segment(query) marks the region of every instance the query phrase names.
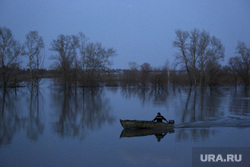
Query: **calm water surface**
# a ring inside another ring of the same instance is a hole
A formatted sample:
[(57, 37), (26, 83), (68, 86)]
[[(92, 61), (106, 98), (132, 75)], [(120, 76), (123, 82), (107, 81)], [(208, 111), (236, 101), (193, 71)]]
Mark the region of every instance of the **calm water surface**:
[[(10, 89), (6, 92), (0, 90), (0, 104), (1, 108), (0, 125), (0, 167), (34, 167), (61, 167), (88, 166), (92, 167), (109, 166), (174, 166), (179, 167), (192, 165), (192, 147), (250, 147), (250, 91), (241, 87), (219, 87), (211, 89), (207, 88), (191, 88), (187, 87), (177, 88), (169, 87), (166, 91), (145, 90), (134, 88), (93, 88), (63, 89), (59, 86), (52, 84), (52, 80), (44, 80), (40, 88), (27, 88)], [(175, 119), (176, 125), (174, 132), (158, 135), (140, 136), (142, 132), (124, 132), (118, 120), (125, 119), (152, 120), (159, 111), (168, 119)]]

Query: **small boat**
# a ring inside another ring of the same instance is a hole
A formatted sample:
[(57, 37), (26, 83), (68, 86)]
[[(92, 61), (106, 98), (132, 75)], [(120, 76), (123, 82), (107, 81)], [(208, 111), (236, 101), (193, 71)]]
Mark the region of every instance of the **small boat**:
[(124, 129), (125, 128), (129, 128), (146, 129), (150, 129), (148, 128), (157, 129), (173, 129), (174, 127), (174, 122), (173, 120), (169, 121), (170, 123), (159, 122), (147, 121), (131, 120), (120, 120), (120, 122)]

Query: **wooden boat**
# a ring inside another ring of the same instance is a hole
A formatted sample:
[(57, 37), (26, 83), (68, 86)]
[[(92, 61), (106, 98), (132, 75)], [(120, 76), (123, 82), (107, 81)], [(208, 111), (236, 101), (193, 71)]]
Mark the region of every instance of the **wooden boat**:
[(130, 128), (147, 129), (151, 128), (154, 129), (173, 129), (174, 127), (174, 125), (169, 123), (159, 122), (147, 121), (131, 120), (120, 120), (120, 122), (124, 129), (125, 128)]

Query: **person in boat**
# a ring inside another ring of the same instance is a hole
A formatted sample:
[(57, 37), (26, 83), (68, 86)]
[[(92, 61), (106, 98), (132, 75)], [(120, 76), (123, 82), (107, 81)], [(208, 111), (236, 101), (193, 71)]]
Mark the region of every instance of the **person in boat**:
[(157, 115), (153, 120), (153, 121), (162, 122), (164, 119), (168, 124), (168, 122), (166, 118), (162, 116), (160, 112), (158, 112)]

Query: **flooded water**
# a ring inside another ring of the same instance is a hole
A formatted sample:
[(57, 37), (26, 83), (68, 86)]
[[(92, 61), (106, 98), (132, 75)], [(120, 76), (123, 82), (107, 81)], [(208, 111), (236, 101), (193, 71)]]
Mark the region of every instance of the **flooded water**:
[[(44, 84), (38, 89), (25, 87), (16, 89), (8, 89), (6, 93), (1, 89), (0, 100), (1, 107), (0, 124), (0, 167), (7, 167), (45, 167), (61, 167), (88, 166), (92, 167), (111, 166), (174, 166), (178, 167), (185, 166), (192, 166), (192, 147), (250, 147), (250, 90), (242, 87), (226, 87), (208, 88), (170, 87), (165, 90), (146, 90), (135, 88), (128, 88), (116, 87), (64, 89), (57, 85), (53, 84), (52, 80), (43, 80)], [(171, 131), (156, 133), (148, 131), (124, 130), (120, 123), (120, 119), (152, 120), (158, 111), (168, 119), (175, 120), (175, 130)]]

